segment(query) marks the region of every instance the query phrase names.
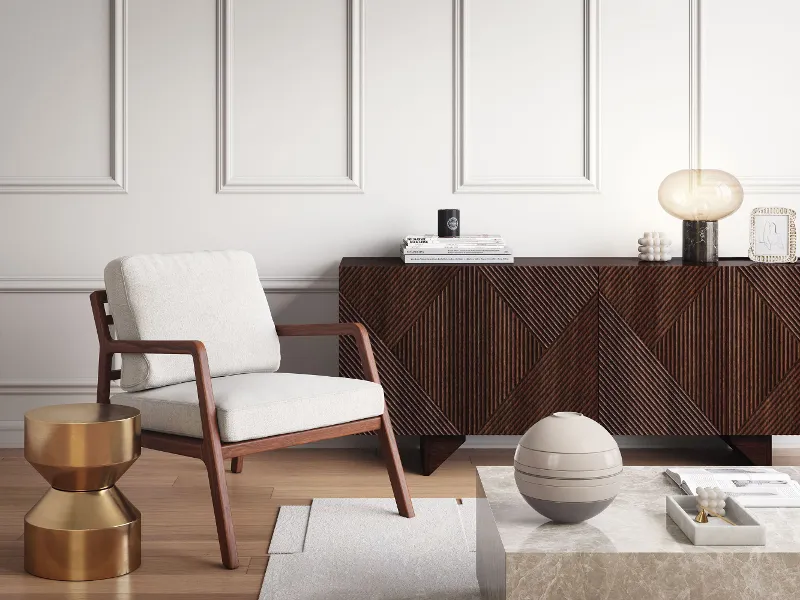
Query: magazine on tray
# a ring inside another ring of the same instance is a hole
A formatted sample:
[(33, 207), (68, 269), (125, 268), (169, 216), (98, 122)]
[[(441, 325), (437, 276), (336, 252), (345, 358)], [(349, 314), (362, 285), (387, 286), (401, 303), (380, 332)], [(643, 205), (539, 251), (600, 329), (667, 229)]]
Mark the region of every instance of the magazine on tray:
[(800, 482), (791, 479), (790, 475), (768, 467), (709, 467), (703, 468), (675, 467), (666, 469), (665, 473), (687, 494), (695, 495), (697, 487), (707, 487), (720, 488), (729, 496), (734, 497), (744, 507), (800, 507)]

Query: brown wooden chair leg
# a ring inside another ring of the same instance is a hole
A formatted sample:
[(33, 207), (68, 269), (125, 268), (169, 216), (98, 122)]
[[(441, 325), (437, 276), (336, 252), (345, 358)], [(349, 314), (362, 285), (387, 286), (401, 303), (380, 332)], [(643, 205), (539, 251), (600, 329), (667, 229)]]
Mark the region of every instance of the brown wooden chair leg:
[(225, 468), (220, 446), (212, 442), (204, 447), (204, 460), (208, 474), (219, 542), (223, 565), (229, 569), (236, 569), (239, 565), (238, 555), (225, 475)]
[(404, 517), (411, 518), (415, 516), (412, 502), (408, 490), (406, 480), (389, 417), (388, 412), (384, 412), (381, 421), (382, 426), (378, 432), (381, 443), (382, 449), (399, 514)]
[(240, 456), (232, 458), (231, 463), (231, 472), (237, 474), (242, 472), (243, 466), (244, 456)]

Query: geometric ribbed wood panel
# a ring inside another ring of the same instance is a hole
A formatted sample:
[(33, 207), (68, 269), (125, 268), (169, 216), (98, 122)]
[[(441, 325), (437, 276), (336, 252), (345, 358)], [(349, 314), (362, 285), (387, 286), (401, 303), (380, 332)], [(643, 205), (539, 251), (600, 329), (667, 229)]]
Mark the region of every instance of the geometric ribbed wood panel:
[[(369, 329), (395, 432), (420, 435), (522, 434), (537, 420), (556, 410), (575, 410), (597, 416), (597, 267), (527, 267), (523, 265), (439, 266), (406, 266), (398, 261), (362, 261), (340, 266), (340, 321), (359, 321)], [(340, 374), (350, 377), (361, 377), (353, 341), (340, 339)]]
[(800, 341), (775, 313), (737, 269), (717, 269), (715, 275), (653, 349), (655, 354), (722, 434), (737, 434), (798, 360), (800, 356)]
[(397, 341), (431, 304), (449, 282), (459, 271), (458, 267), (429, 265), (424, 268), (404, 269), (401, 274), (394, 268), (348, 268), (340, 270), (339, 290), (341, 295), (377, 336), (389, 347), (393, 347)]
[(494, 268), (490, 266), (477, 267), (491, 283), (520, 320), (524, 322), (542, 343), (547, 347), (553, 344), (586, 305), (597, 293), (598, 271), (596, 267), (573, 265), (568, 267), (540, 265), (536, 267), (521, 265), (512, 268)]
[(800, 338), (800, 268), (794, 264), (781, 264), (769, 265), (756, 263), (738, 271), (747, 280), (770, 307), (795, 334)]
[[(738, 270), (739, 274), (746, 279), (767, 306), (762, 311), (770, 311), (779, 318), (782, 324), (792, 331), (795, 337), (800, 339), (800, 268), (794, 264), (765, 265), (756, 263)], [(795, 361), (789, 370), (754, 411), (738, 432), (742, 435), (772, 434), (777, 435), (785, 434), (792, 435), (800, 433), (800, 361)], [(778, 340), (769, 340), (767, 344), (776, 344)]]
[[(426, 391), (420, 386), (374, 331), (370, 330), (370, 339), (379, 374), (395, 432), (400, 435), (456, 435), (460, 433), (428, 395)], [(339, 340), (339, 367), (340, 375), (357, 379), (363, 378), (358, 352), (353, 337), (343, 335)], [(360, 322), (371, 329), (340, 294), (339, 309), (341, 322)]]
[(719, 433), (714, 425), (675, 380), (605, 297), (601, 297), (599, 308), (599, 411), (600, 421), (612, 434), (663, 435), (715, 435)]
[[(799, 430), (796, 411), (780, 395), (770, 402), (772, 393), (784, 393), (778, 387), (800, 360), (800, 338), (769, 303), (763, 292), (752, 285), (748, 272), (753, 268), (759, 269), (759, 279), (784, 282), (787, 276), (800, 272), (792, 266), (782, 269), (784, 277), (774, 277), (770, 265), (699, 267), (660, 265), (626, 267), (605, 267), (600, 270), (601, 302), (614, 316), (600, 314), (600, 388), (601, 422), (610, 421), (612, 433), (641, 435), (692, 430), (707, 432), (710, 426), (721, 435), (774, 434)], [(636, 353), (620, 351), (621, 345), (632, 343), (630, 333), (638, 337), (640, 344)], [(671, 404), (677, 404), (672, 423), (662, 411)], [(635, 390), (640, 399), (635, 407), (624, 390)], [(627, 331), (624, 344), (619, 338), (621, 328)], [(624, 415), (624, 419), (611, 419), (611, 413)], [(773, 407), (759, 411), (765, 404)], [(791, 317), (791, 310), (782, 313)]]
[(574, 319), (546, 351), (535, 366), (504, 400), (478, 434), (510, 435), (520, 434), (527, 430), (532, 424), (556, 411), (573, 411), (582, 413), (591, 418), (598, 419), (598, 404), (597, 385), (598, 363), (597, 297), (593, 296)]
[[(742, 261), (721, 261), (719, 266), (687, 266), (676, 260), (666, 264), (640, 264), (630, 259), (518, 259), (515, 265), (446, 266), (430, 265), (405, 266), (397, 259), (344, 259), (340, 268), (340, 320), (362, 322), (369, 331), (395, 432), (412, 435), (521, 434), (537, 420), (556, 410), (575, 410), (597, 419), (616, 435), (763, 435), (800, 433), (800, 265), (763, 265)], [(355, 347), (351, 339), (340, 339), (340, 374), (350, 377), (362, 377)]]
[(658, 268), (662, 265), (638, 265), (634, 267), (612, 268), (602, 268), (600, 280), (600, 294), (609, 304), (632, 331), (649, 347), (673, 324), (676, 319), (694, 299), (698, 291), (702, 289), (715, 272), (713, 267), (690, 266)]
[(545, 349), (513, 311), (478, 268), (461, 269), (402, 337), (393, 349), (395, 355), (459, 431), (478, 432), (498, 407), (538, 361)]

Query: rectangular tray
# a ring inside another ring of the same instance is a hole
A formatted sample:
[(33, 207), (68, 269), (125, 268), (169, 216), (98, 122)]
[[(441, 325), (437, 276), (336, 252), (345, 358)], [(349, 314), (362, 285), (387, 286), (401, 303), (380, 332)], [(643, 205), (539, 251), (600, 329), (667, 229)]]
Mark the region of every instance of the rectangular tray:
[(732, 498), (726, 498), (726, 517), (738, 525), (732, 526), (716, 518), (709, 517), (709, 523), (703, 524), (693, 521), (697, 514), (696, 505), (696, 496), (666, 496), (666, 512), (686, 535), (694, 545), (705, 546), (762, 546), (766, 544), (766, 529), (764, 525), (760, 524), (752, 514)]

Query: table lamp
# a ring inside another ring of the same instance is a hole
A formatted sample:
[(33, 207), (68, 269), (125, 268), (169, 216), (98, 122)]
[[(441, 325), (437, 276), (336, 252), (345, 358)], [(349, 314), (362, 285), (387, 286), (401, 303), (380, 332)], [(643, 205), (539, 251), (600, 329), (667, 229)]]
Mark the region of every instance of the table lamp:
[(674, 172), (665, 178), (659, 187), (658, 194), (659, 201), (664, 210), (675, 217), (683, 219), (682, 252), (684, 262), (700, 264), (716, 263), (718, 259), (718, 220), (730, 215), (741, 206), (743, 199), (743, 190), (739, 181), (732, 175), (721, 170), (705, 169), (693, 169)]

